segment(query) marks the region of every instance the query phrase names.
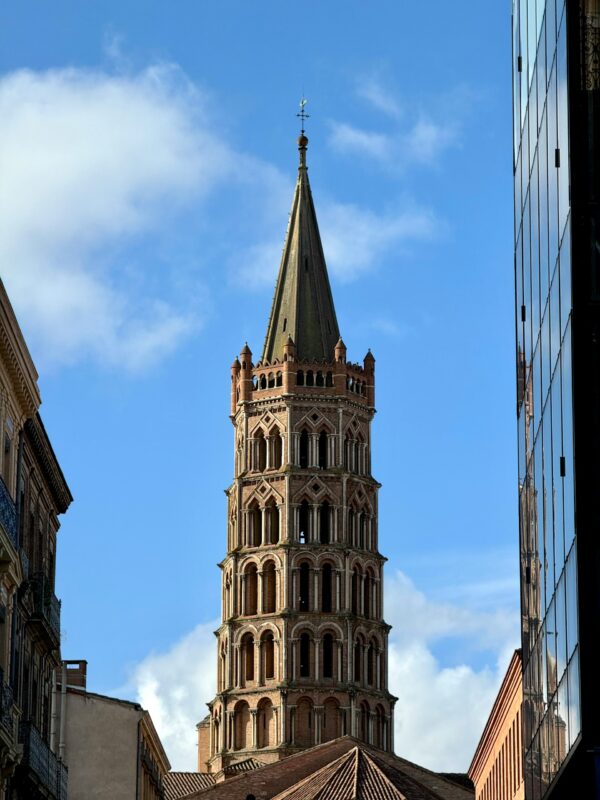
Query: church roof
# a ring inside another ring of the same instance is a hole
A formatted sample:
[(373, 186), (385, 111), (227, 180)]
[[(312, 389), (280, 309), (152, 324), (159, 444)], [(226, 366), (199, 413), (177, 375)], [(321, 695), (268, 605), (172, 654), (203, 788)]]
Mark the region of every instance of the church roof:
[(471, 784), (446, 777), (399, 757), (365, 744), (350, 736), (349, 735), (302, 751), (276, 762), (266, 764), (257, 769), (230, 777), (222, 783), (217, 783), (202, 790), (179, 796), (181, 800), (245, 800), (251, 795), (258, 800), (474, 800), (474, 792)]
[(306, 167), (306, 147), (309, 140), (302, 134), (299, 139), (300, 162), (292, 207), (261, 361), (272, 361), (283, 356), (283, 348), (290, 335), (294, 340), (298, 360), (332, 361), (336, 343), (339, 338), (339, 330)]
[(196, 772), (169, 772), (164, 777), (163, 781), (165, 793), (165, 800), (175, 800), (205, 789), (209, 788), (215, 783), (214, 776)]

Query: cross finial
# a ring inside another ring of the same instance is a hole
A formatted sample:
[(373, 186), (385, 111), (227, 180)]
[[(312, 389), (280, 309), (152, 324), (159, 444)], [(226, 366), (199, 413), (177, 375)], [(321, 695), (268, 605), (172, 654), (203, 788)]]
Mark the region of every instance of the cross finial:
[(301, 111), (295, 115), (301, 119), (301, 134), (304, 135), (305, 131), (305, 120), (311, 116), (305, 112), (305, 108), (307, 104), (307, 99), (303, 96), (301, 99), (299, 106)]

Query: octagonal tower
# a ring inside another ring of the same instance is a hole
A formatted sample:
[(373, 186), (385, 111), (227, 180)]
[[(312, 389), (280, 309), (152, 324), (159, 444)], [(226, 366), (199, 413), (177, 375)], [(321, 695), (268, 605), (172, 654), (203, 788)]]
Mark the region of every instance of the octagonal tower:
[(375, 360), (369, 351), (361, 364), (348, 362), (338, 326), (306, 168), (307, 137), (299, 136), (300, 164), (286, 239), (261, 361), (254, 363), (247, 344), (231, 367), (231, 417), (234, 427), (234, 481), (228, 490), (227, 554), (222, 562), (222, 622), (217, 634), (218, 683), (216, 697), (209, 705), (210, 715), (199, 727), (199, 770), (224, 776), (239, 771), (250, 758), (265, 763), (349, 733), (387, 751), (393, 751), (393, 696), (388, 692), (387, 645), (389, 627), (383, 620), (383, 557), (378, 550), (377, 497), (379, 485), (371, 473), (371, 424), (375, 411)]

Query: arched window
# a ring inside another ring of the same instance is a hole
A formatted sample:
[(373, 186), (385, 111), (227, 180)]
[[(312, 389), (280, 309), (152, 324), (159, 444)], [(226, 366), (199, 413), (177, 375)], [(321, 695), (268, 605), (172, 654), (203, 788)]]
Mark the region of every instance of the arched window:
[(296, 713), (294, 737), (296, 744), (300, 746), (307, 747), (312, 746), (314, 739), (313, 730), (314, 732), (313, 719), (313, 703), (307, 698), (301, 698), (298, 702), (296, 708)]
[(359, 568), (355, 567), (352, 574), (352, 597), (351, 599), (352, 613), (356, 615), (360, 614), (359, 603), (361, 578), (361, 574)]
[(319, 387), (323, 387), (324, 385), (324, 377), (322, 372), (318, 371), (316, 374), (316, 386)]
[(268, 388), (274, 388), (275, 386), (275, 377), (273, 373), (269, 373), (268, 376)]
[(266, 441), (263, 432), (259, 431), (256, 437), (256, 470), (263, 472), (266, 468), (266, 453), (267, 455)]
[(283, 446), (282, 438), (278, 430), (271, 433), (272, 449), (272, 455), (271, 466), (277, 469), (282, 466)]
[(249, 564), (244, 573), (245, 595), (245, 614), (248, 616), (257, 615), (257, 568), (255, 564)]
[(322, 431), (319, 435), (318, 444), (318, 463), (320, 468), (325, 469), (328, 467), (328, 436), (326, 431)]
[(322, 584), (321, 608), (324, 613), (330, 613), (332, 610), (332, 565), (327, 563), (323, 566), (321, 574)]
[(251, 746), (252, 734), (251, 717), (247, 701), (239, 701), (234, 708), (234, 723), (235, 733), (234, 746), (236, 750), (241, 750)]
[(279, 511), (274, 501), (270, 501), (266, 506), (266, 510), (267, 540), (269, 544), (277, 544), (279, 541)]
[(333, 387), (333, 372), (329, 371), (326, 376), (326, 386), (329, 387)]
[(262, 583), (263, 581), (263, 613), (274, 613), (276, 609), (276, 571), (274, 562), (270, 561), (264, 565), (263, 570)]
[(309, 611), (310, 593), (310, 566), (308, 562), (304, 562), (300, 565), (299, 574), (299, 601), (298, 606), (300, 611)]
[(323, 678), (333, 678), (333, 656), (334, 642), (332, 634), (326, 633), (323, 638)]
[(300, 468), (307, 468), (309, 465), (309, 436), (308, 432), (305, 428), (300, 435)]
[(328, 502), (324, 501), (319, 510), (320, 536), (320, 540), (321, 544), (328, 544), (330, 541), (330, 507)]
[(360, 737), (364, 742), (369, 743), (369, 720), (370, 710), (369, 705), (366, 701), (362, 701), (360, 708)]
[(348, 516), (347, 537), (347, 541), (352, 547), (354, 544), (354, 521), (355, 517), (354, 510), (351, 506), (348, 510)]
[(258, 704), (257, 723), (257, 743), (259, 748), (263, 748), (271, 746), (275, 744), (275, 716), (271, 700), (267, 698), (263, 698)]
[(282, 374), (281, 372), (277, 372), (276, 375), (276, 385), (277, 387), (281, 387), (282, 385)]
[(298, 386), (304, 386), (305, 382), (304, 373), (302, 370), (298, 370), (297, 373), (296, 382)]
[(367, 683), (370, 687), (374, 685), (375, 665), (375, 649), (372, 640), (369, 644), (367, 652)]
[(309, 515), (310, 509), (307, 501), (303, 499), (299, 509), (299, 532), (298, 539), (300, 543), (304, 544), (308, 542), (309, 538)]
[(265, 680), (272, 680), (275, 676), (274, 641), (274, 637), (272, 631), (268, 631), (263, 634), (261, 645), (262, 645), (263, 672)]
[(323, 705), (323, 720), (321, 742), (333, 741), (341, 736), (340, 725), (340, 715), (339, 704), (337, 700), (333, 698), (328, 698)]
[(358, 547), (361, 549), (365, 549), (365, 533), (366, 527), (365, 512), (360, 512), (358, 519)]
[(310, 635), (307, 633), (302, 633), (300, 637), (300, 656), (299, 671), (300, 677), (310, 677), (311, 673), (311, 644)]
[(382, 706), (378, 705), (376, 709), (375, 722), (375, 730), (374, 745), (381, 749), (385, 749), (386, 745), (386, 717), (385, 712)]
[(369, 619), (371, 616), (371, 598), (372, 584), (373, 580), (371, 571), (367, 569), (363, 583), (363, 615)]
[(354, 682), (360, 683), (361, 679), (362, 671), (362, 657), (363, 649), (361, 637), (359, 636), (356, 640), (354, 644)]
[(261, 390), (263, 390), (268, 387), (267, 386), (267, 381), (265, 375), (261, 375), (259, 379), (259, 386)]
[(248, 516), (248, 545), (251, 547), (257, 547), (261, 545), (262, 523), (262, 515), (257, 503), (253, 502), (249, 509)]
[(251, 633), (246, 633), (242, 638), (240, 648), (241, 672), (242, 684), (245, 685), (250, 682), (254, 682), (254, 641)]
[(313, 373), (310, 369), (306, 374), (306, 386), (314, 386), (314, 375)]

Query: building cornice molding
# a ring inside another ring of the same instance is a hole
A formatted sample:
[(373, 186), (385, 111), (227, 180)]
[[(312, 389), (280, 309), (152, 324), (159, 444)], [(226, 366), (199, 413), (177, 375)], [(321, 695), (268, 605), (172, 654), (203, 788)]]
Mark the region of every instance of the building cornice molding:
[(34, 417), (29, 418), (25, 424), (25, 430), (29, 441), (40, 465), (42, 473), (51, 491), (56, 507), (57, 513), (65, 513), (73, 499), (40, 417), (36, 412)]
[(24, 416), (34, 416), (41, 403), (41, 399), (37, 383), (38, 374), (26, 344), (3, 283), (0, 278), (0, 358), (5, 365), (16, 396)]

